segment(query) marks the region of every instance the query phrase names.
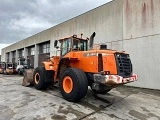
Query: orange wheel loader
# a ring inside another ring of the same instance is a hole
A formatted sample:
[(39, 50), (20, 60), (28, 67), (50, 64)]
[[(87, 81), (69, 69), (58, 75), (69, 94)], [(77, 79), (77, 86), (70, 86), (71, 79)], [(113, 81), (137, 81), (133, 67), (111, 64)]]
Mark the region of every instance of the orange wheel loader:
[[(77, 35), (75, 35), (61, 39), (55, 40), (54, 45), (55, 48), (61, 48), (56, 52), (60, 51), (58, 55), (53, 56), (45, 62), (43, 67), (40, 66), (34, 69), (30, 69), (25, 71), (24, 75), (23, 84), (25, 86), (32, 84), (39, 90), (45, 89), (52, 83), (59, 83), (59, 88), (64, 99), (71, 102), (77, 102), (86, 96), (89, 85), (95, 93), (105, 93), (109, 92), (112, 88), (128, 83), (132, 82), (137, 80), (137, 75), (133, 74), (132, 65), (129, 55), (125, 52), (120, 52), (113, 50), (107, 49), (107, 45), (103, 44), (99, 45), (99, 48), (93, 49), (93, 43), (95, 35), (95, 31), (89, 39), (83, 39), (81, 34), (81, 37), (77, 37)], [(59, 41), (60, 47), (56, 45)]]

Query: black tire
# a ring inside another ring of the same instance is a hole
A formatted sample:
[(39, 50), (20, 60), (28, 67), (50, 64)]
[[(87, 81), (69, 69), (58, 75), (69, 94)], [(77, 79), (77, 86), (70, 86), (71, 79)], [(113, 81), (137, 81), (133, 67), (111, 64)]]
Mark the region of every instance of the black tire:
[(45, 82), (45, 75), (46, 77), (45, 72), (45, 68), (43, 67), (37, 67), (34, 72), (33, 79), (35, 88), (39, 90), (43, 90), (47, 88), (48, 88), (48, 87), (50, 84), (50, 82)]
[[(60, 82), (59, 84), (61, 93), (64, 99), (65, 99), (70, 102), (77, 102), (79, 101), (86, 96), (88, 89), (88, 83), (87, 78), (85, 74), (82, 70), (75, 68), (70, 68), (66, 69), (61, 75), (60, 78)], [(67, 93), (67, 91), (66, 93), (63, 86), (63, 82), (66, 76), (69, 76), (71, 79), (73, 83), (73, 87), (71, 91), (72, 92)]]

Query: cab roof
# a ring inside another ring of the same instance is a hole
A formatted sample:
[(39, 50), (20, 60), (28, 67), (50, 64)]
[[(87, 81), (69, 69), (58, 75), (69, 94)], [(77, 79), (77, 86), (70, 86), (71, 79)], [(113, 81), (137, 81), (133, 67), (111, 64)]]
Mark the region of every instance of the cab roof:
[(68, 38), (76, 38), (82, 40), (90, 40), (88, 38), (86, 39), (80, 38), (76, 36), (78, 35), (71, 35), (73, 36), (63, 37), (65, 38), (61, 38), (57, 41), (62, 41)]

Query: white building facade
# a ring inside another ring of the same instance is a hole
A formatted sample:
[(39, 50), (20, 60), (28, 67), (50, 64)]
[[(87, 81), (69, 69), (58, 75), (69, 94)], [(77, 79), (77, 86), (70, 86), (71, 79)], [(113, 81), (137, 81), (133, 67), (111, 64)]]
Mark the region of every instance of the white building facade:
[(160, 58), (158, 54), (160, 50), (159, 43), (160, 45), (160, 6), (160, 0), (115, 0), (76, 17), (53, 27), (43, 31), (30, 37), (2, 49), (1, 61), (8, 61), (12, 62), (17, 61), (18, 57), (29, 57), (32, 61), (33, 66), (36, 67), (41, 64), (40, 61), (43, 60), (45, 55), (53, 56), (55, 53), (54, 44), (54, 40), (75, 34), (79, 35), (79, 37), (82, 32), (84, 38), (89, 37), (94, 32), (96, 32), (95, 43), (107, 43), (109, 49), (115, 49), (121, 51), (125, 51), (130, 54), (133, 66), (134, 72), (138, 74), (139, 80), (136, 82), (127, 85), (139, 87), (155, 89), (160, 89)]

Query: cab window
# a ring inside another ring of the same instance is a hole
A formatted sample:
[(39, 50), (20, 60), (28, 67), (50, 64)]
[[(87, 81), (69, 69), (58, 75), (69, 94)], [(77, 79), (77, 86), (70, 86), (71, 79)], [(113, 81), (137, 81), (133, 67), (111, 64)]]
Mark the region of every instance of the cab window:
[(81, 40), (80, 43), (80, 51), (87, 51), (87, 41)]
[(79, 46), (79, 40), (75, 39), (73, 41), (73, 50), (78, 50)]
[(62, 56), (63, 56), (69, 52), (71, 47), (71, 39), (67, 39), (63, 41), (62, 46), (62, 54), (61, 52)]
[(84, 51), (88, 50), (87, 49), (87, 41), (85, 40), (74, 39), (73, 42), (73, 50)]

